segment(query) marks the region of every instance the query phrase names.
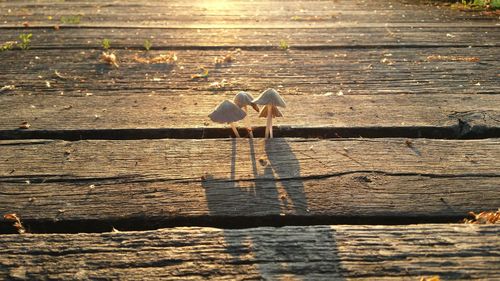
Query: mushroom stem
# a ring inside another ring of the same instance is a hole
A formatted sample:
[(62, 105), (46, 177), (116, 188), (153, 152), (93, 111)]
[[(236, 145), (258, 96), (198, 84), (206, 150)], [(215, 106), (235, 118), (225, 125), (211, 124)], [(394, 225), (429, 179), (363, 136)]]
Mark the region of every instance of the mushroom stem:
[(232, 129), (237, 138), (241, 138), (240, 137), (239, 133), (234, 123), (230, 123)]
[(267, 122), (265, 134), (265, 138), (273, 138), (272, 123), (272, 117), (273, 107), (274, 106), (270, 105), (269, 106), (267, 109)]

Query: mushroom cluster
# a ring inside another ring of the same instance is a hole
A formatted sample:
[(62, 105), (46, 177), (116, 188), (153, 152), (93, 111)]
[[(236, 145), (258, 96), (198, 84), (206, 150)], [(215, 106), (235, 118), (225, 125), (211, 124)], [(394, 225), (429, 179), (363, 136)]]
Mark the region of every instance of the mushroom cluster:
[[(240, 92), (234, 97), (233, 102), (225, 100), (219, 104), (209, 116), (209, 117), (213, 122), (222, 123), (226, 123), (230, 125), (236, 137), (241, 137), (234, 123), (243, 119), (247, 116), (247, 107), (250, 106), (256, 111), (260, 113), (258, 117), (263, 117), (267, 118), (265, 133), (265, 138), (273, 138), (272, 122), (272, 118), (277, 117), (283, 117), (282, 112), (277, 108), (280, 107), (286, 108), (286, 103), (276, 90), (270, 88), (261, 93), (258, 98), (254, 99), (248, 92)], [(263, 109), (261, 113), (258, 105), (264, 105)], [(250, 137), (254, 137), (253, 136), (250, 129)]]

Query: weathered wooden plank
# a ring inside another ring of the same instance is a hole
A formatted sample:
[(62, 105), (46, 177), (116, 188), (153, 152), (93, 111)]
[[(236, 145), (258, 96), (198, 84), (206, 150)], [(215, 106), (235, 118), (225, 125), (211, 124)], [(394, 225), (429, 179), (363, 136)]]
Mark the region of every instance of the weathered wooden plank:
[(0, 16), (0, 27), (20, 26), (27, 21), (33, 26), (65, 24), (63, 17), (78, 20), (70, 24), (81, 26), (122, 26), (207, 27), (310, 27), (314, 28), (335, 26), (347, 24), (362, 25), (368, 23), (386, 23), (395, 24), (408, 23), (420, 25), (446, 23), (451, 26), (460, 21), (462, 25), (472, 24), (476, 25), (495, 21), (494, 17), (488, 17), (479, 13), (466, 13), (454, 11), (447, 7), (426, 6), (411, 0), (410, 3), (379, 1), (307, 1), (307, 4), (301, 1), (229, 1), (212, 3), (204, 1), (187, 3), (171, 1), (132, 3), (111, 2), (107, 3), (97, 2), (73, 2), (69, 3), (39, 2), (11, 2), (0, 2), (0, 8), (7, 12)]
[(144, 41), (153, 39), (153, 43), (156, 47), (169, 48), (259, 48), (278, 49), (281, 40), (285, 40), (292, 48), (334, 48), (345, 47), (352, 48), (447, 47), (495, 47), (499, 46), (500, 30), (493, 24), (488, 27), (463, 27), (459, 25), (438, 27), (422, 27), (414, 26), (393, 28), (384, 26), (375, 27), (365, 26), (358, 27), (342, 26), (327, 28), (261, 28), (257, 29), (247, 28), (183, 28), (179, 29), (173, 28), (162, 29), (158, 28), (90, 28), (80, 27), (55, 29), (53, 28), (34, 28), (0, 29), (0, 37), (7, 41), (18, 40), (19, 33), (33, 33), (31, 48), (56, 49), (78, 49), (101, 48), (101, 42), (104, 38), (109, 39), (114, 48), (138, 48), (143, 49)]
[[(342, 96), (332, 95), (295, 95), (284, 90), (284, 96), (288, 105), (283, 111), (285, 116), (275, 120), (274, 124), (284, 129), (293, 128), (326, 128), (355, 130), (359, 128), (381, 129), (379, 136), (384, 136), (384, 128), (398, 128), (404, 137), (404, 131), (413, 131), (418, 128), (435, 129), (437, 137), (455, 138), (465, 136), (470, 132), (489, 135), (486, 131), (500, 127), (499, 95), (379, 95), (371, 96), (346, 94)], [(32, 126), (23, 133), (42, 130), (128, 129), (153, 129), (172, 128), (195, 129), (224, 128), (228, 126), (212, 122), (207, 116), (219, 102), (226, 98), (232, 100), (233, 94), (228, 93), (212, 94), (208, 92), (199, 92), (198, 97), (186, 91), (170, 91), (163, 94), (132, 94), (108, 96), (86, 96), (83, 92), (81, 96), (39, 95), (10, 95), (0, 97), (0, 110), (2, 114), (0, 125), (2, 138), (8, 137), (10, 133), (16, 133), (22, 121), (26, 121)], [(265, 122), (253, 109), (248, 111), (248, 116), (237, 125), (243, 130), (247, 127), (265, 127)], [(337, 137), (356, 136), (354, 132), (344, 135), (339, 131)], [(203, 137), (203, 131), (199, 131), (198, 137)], [(443, 131), (440, 136), (437, 131)], [(302, 135), (298, 132), (294, 135)]]
[(418, 280), (422, 277), (439, 276), (444, 280), (495, 280), (500, 278), (499, 262), (500, 228), (495, 225), (484, 226), (474, 225), (429, 225), (392, 226), (298, 226), (278, 228), (256, 228), (236, 230), (208, 228), (177, 228), (152, 231), (69, 235), (1, 235), (0, 262), (0, 279), (70, 280), (107, 279), (134, 280), (142, 279), (189, 280), (215, 279), (220, 280), (275, 280), (288, 279), (311, 280)]
[[(372, 219), (383, 223), (405, 218), (426, 220), (457, 219), (468, 212), (497, 208), (500, 197), (498, 164), (500, 149), (498, 140), (459, 141), (386, 139), (380, 140), (338, 140), (274, 139), (265, 143), (263, 139), (221, 140), (82, 141), (76, 142), (52, 141), (1, 141), (0, 150), (0, 213), (17, 213), (36, 231), (48, 231), (40, 224), (47, 223), (69, 224), (80, 231), (85, 231), (81, 226), (108, 230), (112, 225), (133, 229), (151, 224), (166, 225), (169, 221), (190, 218), (190, 222), (214, 223), (231, 225), (278, 222), (291, 222), (298, 217), (308, 218), (304, 222), (327, 220), (344, 222), (348, 219)], [(91, 221), (101, 222), (93, 227)]]
[[(16, 91), (4, 92), (2, 96), (11, 93), (34, 94), (47, 94), (84, 95), (87, 91), (97, 95), (120, 95), (131, 93), (150, 93), (154, 91), (161, 94), (174, 90), (190, 90), (181, 94), (194, 93), (198, 96), (200, 91), (217, 90), (209, 84), (226, 79), (229, 84), (216, 92), (244, 90), (261, 92), (265, 87), (281, 87), (285, 94), (323, 95), (329, 92), (336, 94), (341, 90), (345, 95), (368, 94), (402, 94), (406, 93), (425, 94), (460, 94), (499, 93), (497, 73), (491, 69), (500, 68), (500, 52), (487, 48), (424, 49), (375, 49), (361, 50), (345, 49), (331, 50), (251, 51), (241, 51), (233, 55), (234, 62), (217, 66), (214, 62), (215, 58), (224, 56), (229, 52), (209, 50), (205, 51), (185, 50), (175, 51), (179, 61), (174, 65), (138, 63), (135, 57), (150, 58), (166, 53), (166, 51), (116, 51), (120, 66), (118, 69), (105, 66), (99, 59), (101, 52), (97, 50), (48, 50), (12, 51), (0, 53), (3, 69), (0, 78), (1, 83), (16, 85)], [(199, 66), (205, 66), (209, 71), (209, 77), (206, 81), (192, 80), (190, 76), (200, 72)], [(67, 79), (56, 77), (55, 70)]]

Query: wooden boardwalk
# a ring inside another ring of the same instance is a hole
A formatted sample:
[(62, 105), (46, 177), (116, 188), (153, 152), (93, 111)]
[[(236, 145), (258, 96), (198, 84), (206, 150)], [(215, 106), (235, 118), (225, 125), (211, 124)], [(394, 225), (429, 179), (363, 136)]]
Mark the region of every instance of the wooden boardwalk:
[[(33, 34), (28, 49), (0, 50), (0, 215), (17, 213), (28, 233), (18, 236), (10, 220), (0, 220), (0, 279), (5, 280), (191, 280), (208, 279), (241, 280), (417, 280), (438, 275), (443, 280), (500, 280), (500, 225), (460, 224), (468, 212), (495, 211), (500, 207), (500, 26), (498, 15), (454, 10), (448, 5), (406, 0), (376, 1), (274, 1), (0, 1), (0, 43), (20, 41), (19, 34)], [(285, 117), (275, 120), (275, 139), (263, 140), (265, 120), (252, 113), (238, 125), (243, 139), (231, 138), (231, 129), (212, 122), (207, 116), (218, 103), (244, 89), (255, 96), (268, 87), (276, 88), (286, 100)], [(105, 38), (118, 58), (118, 69), (99, 60)], [(179, 58), (175, 63), (145, 63), (148, 59), (172, 52)], [(207, 79), (191, 79), (202, 67), (209, 71)], [(234, 61), (215, 65), (215, 59), (231, 54)], [(255, 138), (247, 138), (246, 126), (252, 126)], [(151, 50), (145, 51), (145, 40), (152, 43)], [(30, 126), (20, 130), (24, 121)]]

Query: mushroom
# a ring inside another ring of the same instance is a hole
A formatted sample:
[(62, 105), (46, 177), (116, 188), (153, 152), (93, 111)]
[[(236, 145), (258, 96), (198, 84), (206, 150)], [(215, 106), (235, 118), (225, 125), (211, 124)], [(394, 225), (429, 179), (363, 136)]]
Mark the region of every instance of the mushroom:
[(260, 96), (252, 101), (256, 104), (261, 105), (265, 105), (258, 117), (267, 117), (267, 123), (265, 133), (265, 138), (273, 138), (272, 123), (272, 117), (284, 117), (278, 107), (287, 107), (285, 102), (276, 90), (269, 88), (263, 92)]
[[(247, 112), (247, 107), (248, 105), (252, 106), (253, 109), (258, 112), (260, 111), (259, 107), (254, 103), (251, 101), (254, 99), (249, 93), (245, 92), (239, 92), (234, 98), (234, 102), (237, 106), (241, 108), (246, 112)], [(247, 128), (249, 135), (250, 138), (253, 138), (253, 131), (251, 127)]]
[(239, 138), (240, 136), (233, 122), (236, 122), (245, 118), (246, 114), (244, 111), (235, 104), (228, 100), (225, 100), (219, 104), (210, 115), (208, 115), (211, 120), (218, 123), (228, 123), (231, 127), (235, 135)]
[(251, 101), (254, 99), (249, 93), (245, 92), (239, 92), (234, 98), (233, 102), (239, 107), (243, 109), (246, 113), (247, 111), (247, 107), (248, 105), (252, 106), (253, 109), (258, 112), (260, 111), (259, 107), (254, 103)]

